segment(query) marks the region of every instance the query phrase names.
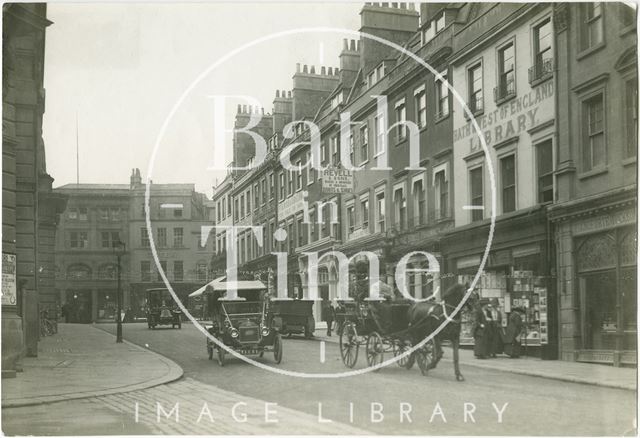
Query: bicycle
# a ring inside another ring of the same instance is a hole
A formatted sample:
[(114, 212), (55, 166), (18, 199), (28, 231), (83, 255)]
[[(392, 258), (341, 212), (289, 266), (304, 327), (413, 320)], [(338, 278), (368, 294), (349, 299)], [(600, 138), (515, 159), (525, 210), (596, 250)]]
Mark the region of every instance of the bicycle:
[(40, 321), (40, 336), (42, 337), (46, 336), (50, 336), (57, 333), (57, 328), (52, 321), (48, 319), (47, 311), (42, 311)]

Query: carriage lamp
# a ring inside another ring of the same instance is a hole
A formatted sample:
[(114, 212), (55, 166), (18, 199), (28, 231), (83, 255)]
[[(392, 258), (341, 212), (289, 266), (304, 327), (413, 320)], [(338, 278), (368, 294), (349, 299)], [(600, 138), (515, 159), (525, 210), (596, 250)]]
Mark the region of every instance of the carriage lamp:
[(264, 337), (268, 336), (270, 331), (268, 327), (262, 327), (261, 332), (262, 336)]
[(239, 333), (237, 329), (233, 328), (230, 332), (230, 336), (235, 339), (236, 338), (239, 336)]

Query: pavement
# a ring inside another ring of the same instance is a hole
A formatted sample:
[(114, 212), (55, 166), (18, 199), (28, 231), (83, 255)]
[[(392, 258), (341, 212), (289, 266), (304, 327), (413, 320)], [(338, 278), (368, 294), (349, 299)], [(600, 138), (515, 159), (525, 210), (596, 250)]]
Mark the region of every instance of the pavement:
[[(77, 324), (58, 324), (58, 334), (42, 338), (38, 346), (38, 357), (24, 357), (23, 362), (23, 371), (14, 378), (2, 379), (2, 408), (25, 406), (112, 394), (149, 388), (174, 381), (182, 377), (183, 371), (176, 363), (160, 355), (128, 342), (117, 344), (114, 336), (96, 328), (91, 325)], [(119, 368), (128, 372), (113, 372)]]
[[(505, 355), (500, 355), (496, 358), (480, 360), (475, 357), (472, 349), (459, 349), (459, 362), (462, 367), (471, 366), (486, 369), (557, 380), (633, 391), (637, 391), (637, 368), (631, 368), (615, 367), (607, 365), (572, 362), (556, 360), (544, 360), (533, 357), (522, 356), (517, 359), (512, 359)], [(339, 343), (339, 338), (335, 333), (330, 337), (326, 336), (326, 326), (318, 325), (314, 335), (315, 340), (335, 343)], [(443, 347), (445, 354), (442, 361), (451, 363), (453, 355), (451, 347)]]

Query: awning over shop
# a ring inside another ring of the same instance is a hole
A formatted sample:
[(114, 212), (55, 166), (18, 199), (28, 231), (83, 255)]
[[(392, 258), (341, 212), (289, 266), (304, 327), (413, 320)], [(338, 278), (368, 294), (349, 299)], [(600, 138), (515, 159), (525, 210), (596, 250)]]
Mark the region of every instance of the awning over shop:
[(210, 282), (199, 288), (193, 292), (188, 295), (190, 297), (196, 297), (202, 295), (208, 286), (212, 286), (217, 283), (219, 283), (225, 280), (227, 276), (222, 276), (216, 278)]

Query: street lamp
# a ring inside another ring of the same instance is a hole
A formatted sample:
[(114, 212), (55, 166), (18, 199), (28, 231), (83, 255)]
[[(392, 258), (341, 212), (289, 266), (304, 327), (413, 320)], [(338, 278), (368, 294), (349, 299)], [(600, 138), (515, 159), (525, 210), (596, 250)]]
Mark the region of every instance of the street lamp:
[(116, 322), (117, 326), (116, 337), (116, 343), (123, 343), (122, 332), (122, 316), (121, 318), (122, 310), (121, 283), (121, 257), (125, 255), (126, 246), (124, 242), (119, 240), (113, 243), (113, 251), (116, 256), (117, 260), (117, 292), (116, 296), (117, 302), (117, 311)]

